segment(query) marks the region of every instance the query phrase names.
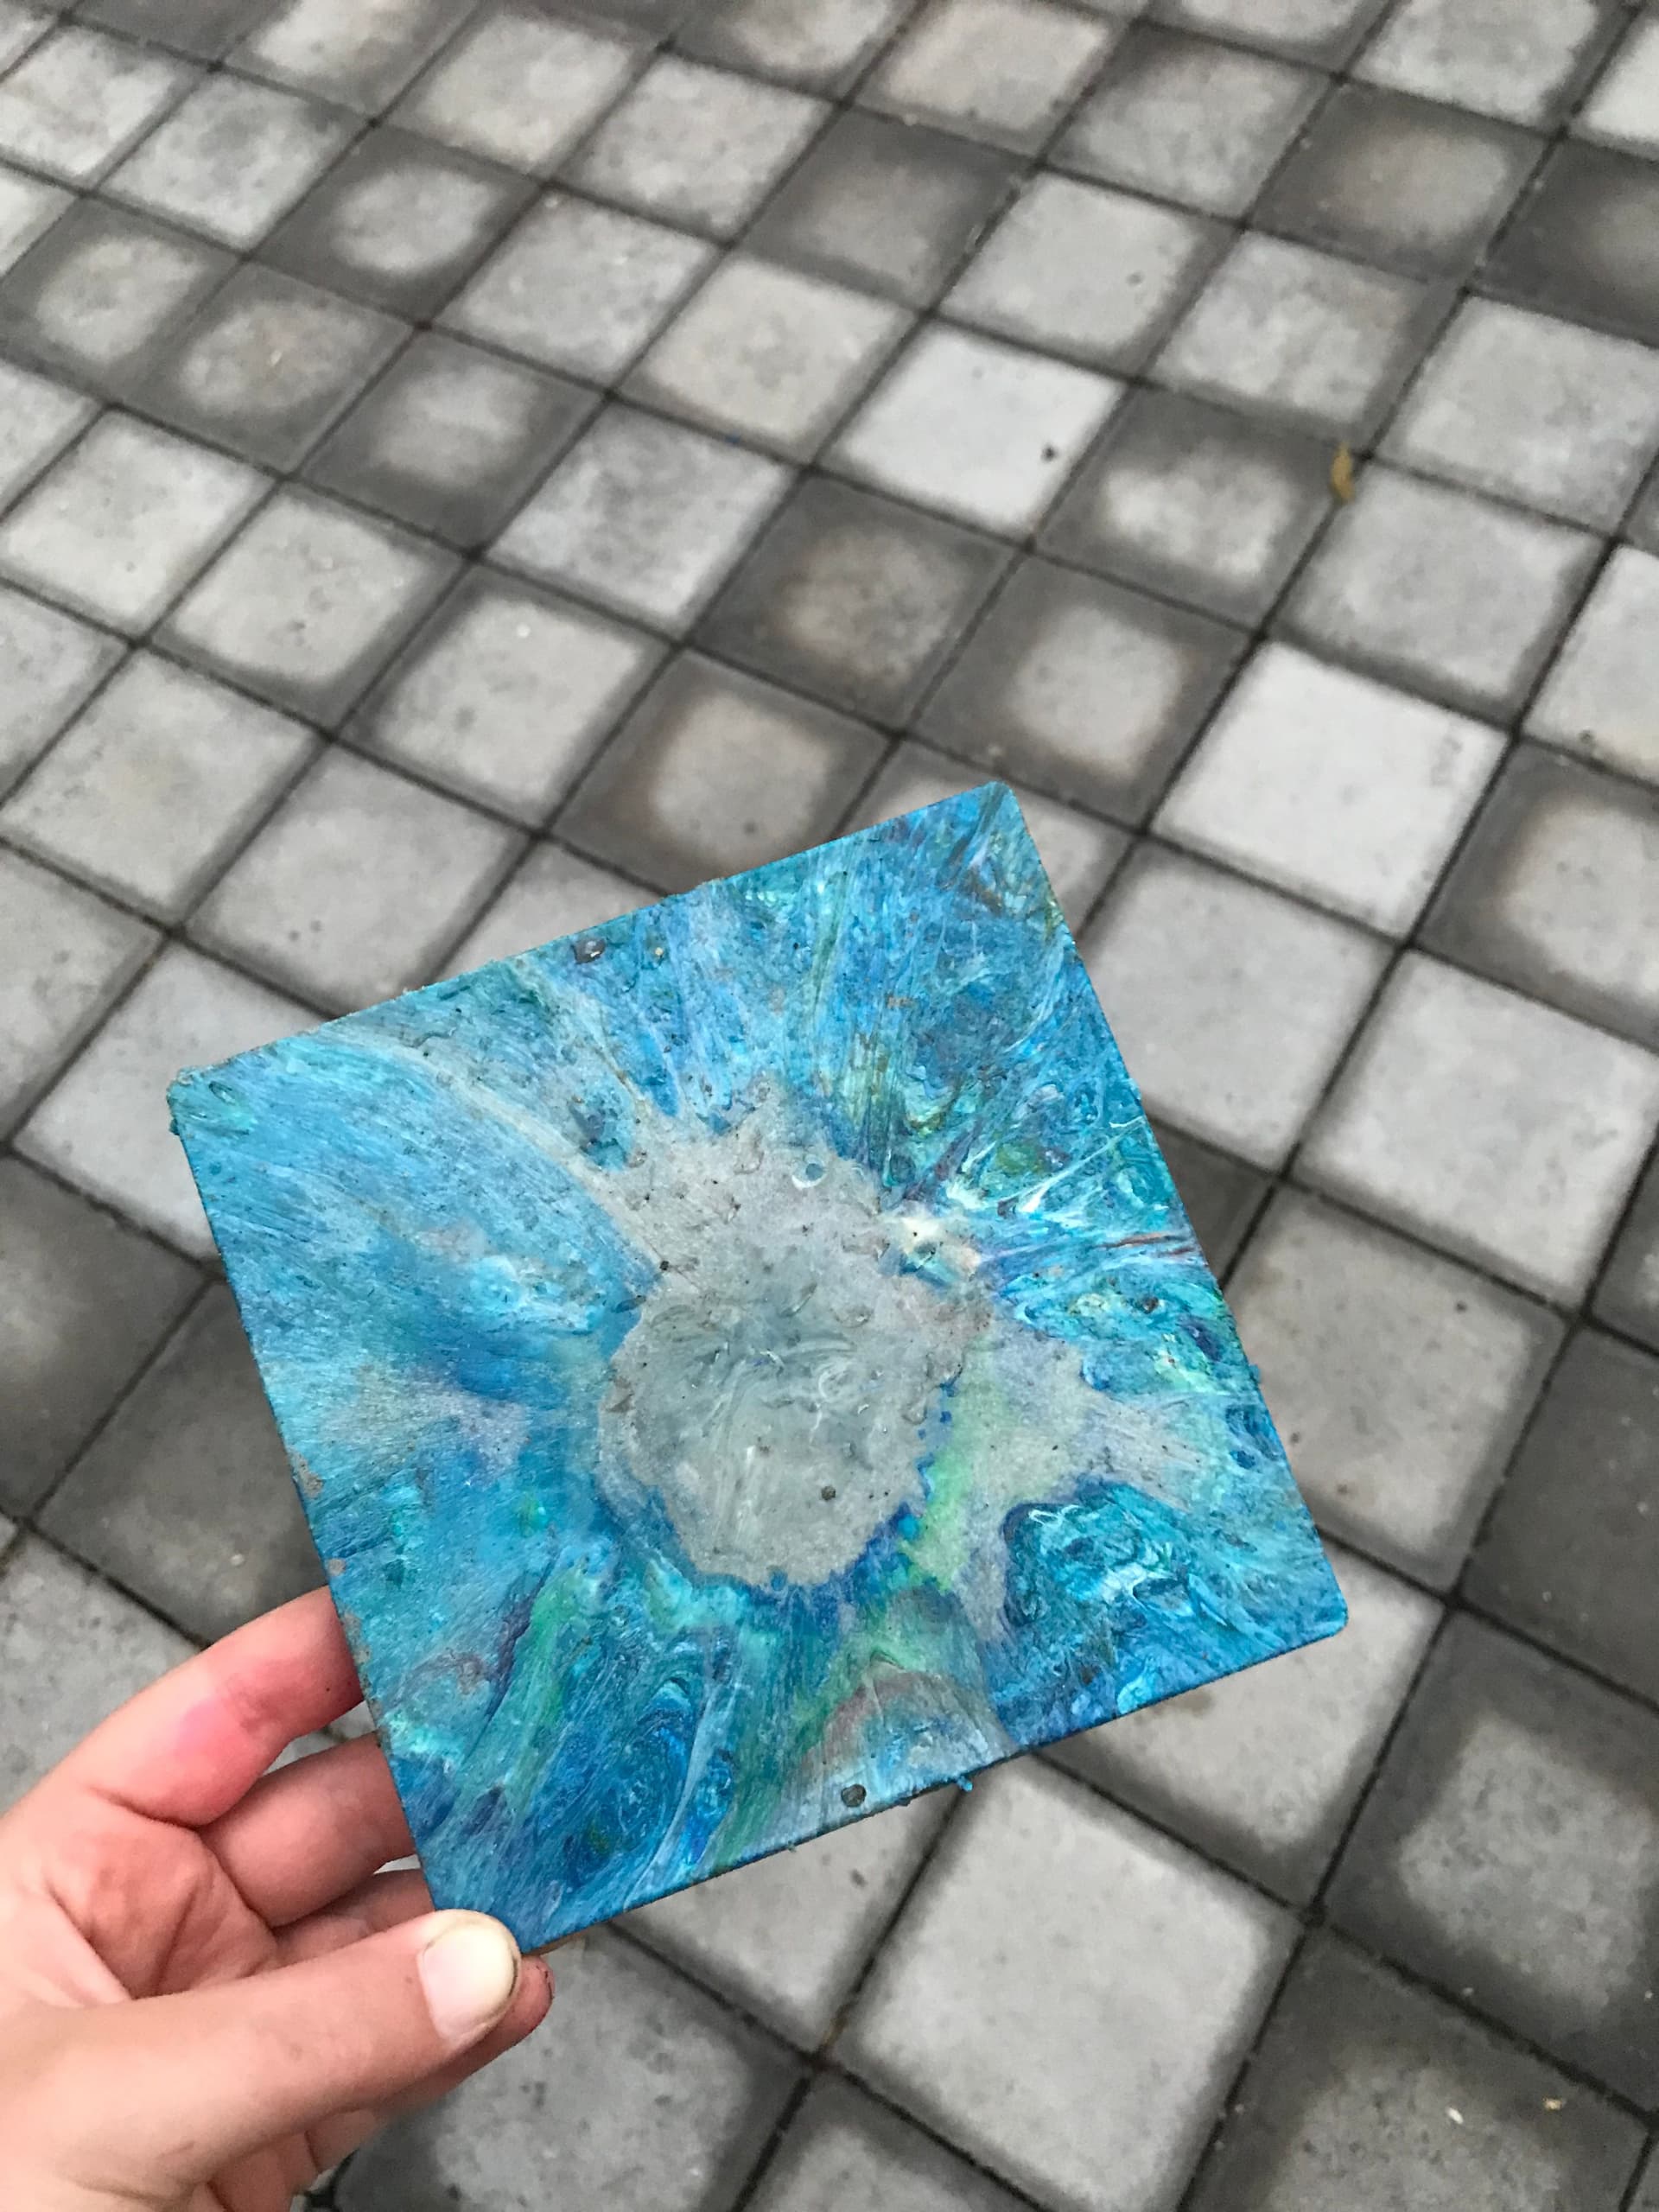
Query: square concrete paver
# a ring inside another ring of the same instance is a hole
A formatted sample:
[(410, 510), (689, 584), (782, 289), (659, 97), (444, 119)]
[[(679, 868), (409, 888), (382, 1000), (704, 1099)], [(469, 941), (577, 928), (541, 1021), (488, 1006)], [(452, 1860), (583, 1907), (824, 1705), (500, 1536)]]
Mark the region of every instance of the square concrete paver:
[(1018, 2202), (991, 2180), (849, 2084), (830, 2077), (817, 2084), (785, 2137), (753, 2200), (758, 2212), (1014, 2212)]

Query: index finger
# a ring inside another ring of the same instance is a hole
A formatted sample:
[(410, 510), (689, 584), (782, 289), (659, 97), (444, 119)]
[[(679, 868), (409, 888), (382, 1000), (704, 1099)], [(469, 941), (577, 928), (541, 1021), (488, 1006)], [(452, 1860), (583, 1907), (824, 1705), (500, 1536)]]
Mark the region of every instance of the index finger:
[(243, 1627), (151, 1684), (100, 1725), (40, 1785), (43, 1791), (63, 1786), (90, 1789), (146, 1816), (195, 1827), (225, 1815), (294, 1739), (343, 1716), (361, 1696), (356, 1672), (329, 1593), (326, 1589), (310, 1592)]

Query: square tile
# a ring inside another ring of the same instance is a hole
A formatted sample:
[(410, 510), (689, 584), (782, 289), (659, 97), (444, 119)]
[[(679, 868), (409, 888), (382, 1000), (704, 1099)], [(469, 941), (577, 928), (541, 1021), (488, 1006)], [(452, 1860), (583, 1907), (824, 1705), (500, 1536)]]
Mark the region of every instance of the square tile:
[(1629, 547), (1614, 550), (1533, 705), (1525, 725), (1529, 734), (1581, 753), (1590, 760), (1659, 784), (1659, 728), (1651, 704), (1659, 689), (1659, 557)]
[(1219, 693), (1244, 645), (1238, 632), (1038, 558), (1023, 562), (920, 718), (924, 730), (950, 748), (1126, 821), (1141, 819)]
[(134, 403), (182, 429), (230, 446), (245, 456), (284, 472), (295, 467), (402, 342), (408, 327), (387, 316), (255, 264), (247, 264), (215, 295), (135, 389)]
[(0, 696), (7, 703), (0, 721), (0, 792), (19, 778), (120, 658), (123, 649), (118, 640), (29, 597), (0, 585)]
[(1649, 2157), (1644, 2170), (1642, 2184), (1630, 2202), (1629, 2212), (1659, 2212), (1659, 2150), (1656, 2150)]
[(1166, 0), (1165, 11), (1171, 20), (1189, 29), (1333, 64), (1344, 60), (1388, 3), (1388, 0)]
[(10, 347), (49, 367), (63, 368), (83, 382), (107, 393), (130, 386), (194, 308), (228, 275), (233, 262), (222, 250), (189, 240), (96, 201), (79, 200), (0, 283), (0, 314)]
[(737, 254), (721, 265), (659, 340), (630, 380), (631, 393), (795, 458), (810, 458), (842, 418), (909, 327), (910, 316), (894, 304), (756, 258)]
[(1580, 531), (1374, 465), (1362, 476), (1355, 501), (1340, 515), (1292, 594), (1283, 621), (1289, 633), (1310, 645), (1499, 719), (1520, 707), (1569, 618), (1598, 552), (1596, 541)]
[(753, 679), (689, 655), (673, 664), (591, 771), (561, 820), (561, 834), (597, 858), (671, 893), (762, 863), (828, 838), (880, 754), (880, 741), (874, 732)]
[(944, 300), (944, 314), (1039, 347), (1103, 366), (1132, 371), (1147, 359), (1220, 251), (1225, 236), (1218, 226), (1134, 196), (1042, 174), (1031, 181)]
[(0, 71), (8, 70), (52, 29), (52, 16), (22, 0), (0, 0)]
[(913, 0), (715, 0), (715, 4), (695, 10), (682, 28), (677, 41), (687, 52), (831, 94), (846, 89), (909, 12)]
[[(1080, 930), (1111, 873), (1126, 852), (1129, 842), (1123, 831), (1016, 785), (1014, 793), (1056, 897), (1073, 932)], [(982, 772), (913, 741), (906, 741), (896, 750), (849, 827), (858, 828), (905, 814), (978, 785), (985, 780)]]
[(684, 628), (707, 602), (785, 493), (790, 473), (771, 460), (623, 405), (607, 407), (516, 518), (495, 549), (498, 560), (669, 630)]
[(1591, 2092), (1325, 1934), (1317, 1935), (1294, 1967), (1249, 2074), (1245, 2094), (1227, 2120), (1192, 2202), (1193, 2212), (1321, 2212), (1338, 2202), (1349, 2212), (1502, 2212), (1520, 2205), (1617, 2212), (1639, 2136), (1634, 2122)]
[(156, 947), (156, 932), (54, 873), (0, 849), (0, 938), (10, 949), (0, 987), (0, 1126), (9, 1125), (51, 1079)]
[(217, 61), (267, 10), (270, 0), (82, 0), (76, 18), (194, 60)]
[(1150, 1110), (1267, 1168), (1281, 1165), (1313, 1111), (1382, 971), (1386, 952), (1378, 940), (1271, 893), (1171, 853), (1148, 847), (1128, 863), (1084, 946), (1090, 972), (1127, 1064)]
[(1216, 398), (1258, 407), (1294, 423), (1361, 439), (1369, 433), (1415, 362), (1440, 313), (1435, 296), (1413, 279), (1348, 261), (1287, 241), (1250, 233), (1239, 241), (1156, 360), (1157, 379)]
[(935, 1793), (673, 1895), (629, 1916), (626, 1924), (652, 1946), (731, 1996), (749, 2012), (805, 2049), (815, 2048), (828, 2032), (913, 1877), (947, 1808), (945, 1793)]
[(1586, 1287), (1659, 1122), (1659, 1061), (1631, 1044), (1420, 955), (1409, 954), (1391, 979), (1379, 1008), (1306, 1150), (1306, 1166), (1316, 1181), (1545, 1296), (1572, 1303)]
[(266, 709), (149, 654), (135, 655), (0, 810), (0, 830), (41, 855), (167, 921), (181, 918), (306, 760), (314, 741), (308, 732)]
[(651, 902), (654, 893), (551, 842), (537, 844), (493, 905), (446, 963), (457, 975), (583, 930), (591, 930)]
[(834, 482), (812, 477), (799, 486), (709, 614), (700, 634), (712, 650), (842, 705), (895, 724), (906, 717), (990, 592), (1009, 556), (996, 543)]
[(107, 414), (10, 513), (0, 529), (0, 567), (119, 630), (138, 633), (154, 623), (264, 492), (266, 479), (236, 462), (125, 416)]
[(1569, 143), (1555, 152), (1483, 272), (1483, 288), (1515, 301), (1653, 344), (1659, 341), (1659, 173), (1653, 162), (1593, 146)]
[(620, 378), (715, 258), (714, 247), (679, 232), (586, 202), (549, 195), (532, 208), (442, 318), (454, 328), (538, 362), (602, 383)]
[(0, 81), (0, 152), (73, 185), (94, 183), (187, 91), (194, 73), (182, 61), (77, 25), (58, 27)]
[(1505, 740), (1490, 727), (1278, 645), (1263, 647), (1217, 715), (1160, 810), (1155, 825), (1160, 835), (1392, 934), (1409, 931), (1502, 757)]
[(1659, 1162), (1651, 1162), (1635, 1195), (1594, 1297), (1596, 1317), (1659, 1350)]
[(554, 1965), (563, 1992), (544, 2029), (427, 2113), (402, 2120), (353, 2159), (340, 2184), (340, 2212), (410, 2212), (423, 2195), (436, 2204), (542, 2205), (555, 2193), (582, 2205), (647, 2203), (653, 2212), (696, 2212), (731, 2202), (763, 2150), (792, 2083), (792, 2069), (778, 2048), (632, 1947), (604, 1936), (559, 1952)]
[(1256, 217), (1266, 227), (1314, 245), (1425, 277), (1460, 276), (1474, 264), (1510, 207), (1545, 149), (1541, 139), (1510, 125), (1376, 87), (1346, 83), (1338, 88), (1262, 200)]
[(331, 721), (348, 709), (431, 604), (453, 573), (454, 563), (435, 549), (306, 493), (285, 490), (276, 496), (190, 593), (168, 625), (166, 641), (217, 671), (316, 721)]
[(595, 614), (478, 571), (428, 625), (353, 725), (356, 741), (427, 779), (531, 823), (544, 820), (654, 670), (662, 651), (654, 639)]
[(631, 41), (597, 29), (559, 20), (531, 5), (510, 1), (485, 8), (401, 104), (395, 116), (399, 124), (461, 149), (532, 175), (545, 175), (572, 149), (624, 91), (643, 57)]
[(1224, 615), (1252, 623), (1266, 613), (1332, 505), (1330, 446), (1281, 427), (1169, 391), (1136, 391), (1042, 531), (1044, 550)]
[(519, 849), (511, 830), (345, 751), (329, 750), (296, 787), (200, 909), (193, 928), (203, 942), (319, 1002), (340, 1009), (389, 997), (425, 979), (442, 954), (478, 913)]
[(1510, 1625), (1649, 1700), (1659, 1700), (1659, 1651), (1652, 1634), (1652, 1592), (1659, 1576), (1659, 1510), (1653, 1496), (1653, 1469), (1659, 1458), (1659, 1360), (1599, 1332), (1582, 1332), (1556, 1371), (1503, 1488), (1465, 1582), (1470, 1599)]
[(491, 538), (599, 404), (594, 393), (433, 332), (422, 333), (330, 436), (305, 472), (313, 481), (467, 549), (480, 547)]
[(1116, 381), (991, 340), (944, 328), (928, 327), (915, 340), (837, 442), (830, 463), (878, 486), (985, 527), (1020, 536), (1033, 528), (1122, 394)]
[(0, 1576), (0, 1808), (8, 1806), (69, 1752), (99, 1720), (159, 1675), (190, 1656), (192, 1646), (137, 1605), (36, 1538), (27, 1537), (7, 1554)]
[(1015, 2212), (1019, 2200), (850, 2084), (827, 2074), (819, 2078), (768, 2165), (750, 2202), (757, 2212)]
[(1114, 52), (1101, 82), (1058, 142), (1053, 157), (1059, 166), (1224, 216), (1241, 216), (1248, 210), (1326, 81), (1311, 71), (1147, 22), (1133, 23)]
[(524, 206), (531, 188), (526, 181), (386, 125), (366, 132), (264, 244), (261, 258), (346, 296), (416, 320), (429, 319), (447, 302)]
[(567, 173), (575, 185), (598, 197), (726, 238), (735, 235), (830, 112), (824, 104), (801, 93), (670, 54), (658, 58), (587, 143)]
[(1010, 156), (995, 149), (856, 111), (841, 112), (761, 214), (747, 241), (759, 253), (919, 307), (931, 304), (1013, 187), (1018, 166)]
[(248, 36), (236, 56), (239, 66), (373, 115), (396, 98), (437, 47), (446, 40), (470, 12), (470, 0), (358, 0), (346, 10), (329, 0), (288, 0)]
[(1295, 1904), (1311, 1900), (1340, 1840), (1347, 1821), (1422, 1658), (1441, 1610), (1432, 1599), (1356, 1556), (1332, 1557), (1350, 1611), (1346, 1629), (1334, 1638), (1123, 1717), (1069, 1740), (1052, 1754), (1063, 1767), (1159, 1821)]
[(1659, 152), (1659, 17), (1648, 11), (1635, 17), (1618, 50), (1579, 111), (1572, 126), (1577, 134), (1651, 157)]
[(1659, 1980), (1659, 1812), (1650, 1783), (1659, 1757), (1659, 1716), (1466, 1617), (1454, 1617), (1437, 1647), (1345, 1853), (1330, 1895), (1335, 1922), (1634, 2101), (1651, 2106), (1659, 2085), (1659, 2005), (1646, 1994)]
[(1659, 357), (1644, 346), (1498, 303), (1475, 300), (1466, 303), (1432, 358), (1389, 432), (1383, 448), (1390, 458), (1567, 519), (1607, 529), (1617, 526), (1659, 448)]
[(112, 195), (242, 251), (254, 246), (296, 202), (351, 139), (357, 124), (345, 111), (225, 73), (210, 74), (118, 169), (107, 186)]
[(1523, 745), (1510, 759), (1431, 915), (1423, 942), (1433, 950), (1651, 1046), (1659, 1045), (1659, 793)]
[(0, 359), (0, 507), (7, 504), (62, 450), (92, 416), (94, 406), (83, 394)]
[(1403, 0), (1357, 67), (1357, 74), (1370, 81), (1522, 124), (1548, 125), (1557, 120), (1588, 61), (1599, 52), (1623, 11), (1618, 0), (1489, 0), (1472, 9), (1465, 0)]
[(165, 1089), (181, 1067), (204, 1065), (314, 1024), (310, 1012), (181, 945), (170, 945), (25, 1126), (17, 1143), (19, 1150), (191, 1254), (206, 1257), (214, 1250), (183, 1153), (171, 1130)]
[(56, 1491), (41, 1519), (43, 1533), (161, 1611), (192, 1637), (213, 1639), (321, 1582), (323, 1579), (275, 1425), (230, 1292), (215, 1284)]
[(0, 274), (9, 269), (73, 202), (60, 188), (0, 164)]
[(906, 1911), (838, 2047), (843, 2057), (889, 2095), (1030, 2194), (1085, 2212), (1174, 2203), (1269, 1999), (1290, 1942), (1289, 1918), (1228, 1877), (1065, 1780), (1028, 1763), (987, 1778)]
[(1172, 1128), (1154, 1122), (1157, 1140), (1194, 1232), (1211, 1268), (1220, 1279), (1230, 1268), (1268, 1188), (1268, 1179), (1261, 1171)]
[(186, 1263), (18, 1160), (0, 1160), (0, 1255), (3, 1255), (3, 1292), (0, 1292), (0, 1381), (8, 1410), (6, 1439), (0, 1447), (0, 1503), (14, 1514), (30, 1511), (84, 1444), (200, 1286), (200, 1277)]
[(1358, 1217), (1292, 1191), (1276, 1198), (1229, 1285), (1238, 1325), (1305, 1497), (1320, 1527), (1438, 1589), (1452, 1586), (1560, 1343), (1560, 1324), (1542, 1307)]
[(862, 87), (861, 99), (909, 120), (936, 123), (969, 137), (1033, 153), (1055, 129), (1111, 48), (1116, 27), (1105, 20), (1043, 0), (930, 0)]

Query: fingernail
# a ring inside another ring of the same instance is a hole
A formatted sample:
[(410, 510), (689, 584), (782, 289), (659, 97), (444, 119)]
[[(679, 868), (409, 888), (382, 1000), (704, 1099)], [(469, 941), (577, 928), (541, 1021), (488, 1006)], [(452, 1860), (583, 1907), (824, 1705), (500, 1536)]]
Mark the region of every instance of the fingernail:
[(418, 1968), (433, 2026), (445, 2043), (456, 2048), (473, 2042), (502, 2017), (512, 1999), (520, 1970), (520, 1955), (512, 1936), (503, 1924), (479, 1914), (450, 1915), (419, 1954)]

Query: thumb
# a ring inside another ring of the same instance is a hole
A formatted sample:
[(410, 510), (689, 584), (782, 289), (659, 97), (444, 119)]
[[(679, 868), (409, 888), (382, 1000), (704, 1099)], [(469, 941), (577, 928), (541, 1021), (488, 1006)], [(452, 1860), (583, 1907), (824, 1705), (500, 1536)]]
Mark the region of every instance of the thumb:
[(52, 2087), (69, 2105), (64, 2115), (84, 2164), (95, 2135), (125, 2177), (185, 2186), (203, 2182), (232, 2160), (337, 2113), (376, 2107), (409, 2090), (480, 2041), (510, 2008), (523, 1964), (515, 1941), (502, 1923), (478, 1914), (448, 1911), (423, 1916), (324, 1956), (220, 1986), (80, 2012)]

